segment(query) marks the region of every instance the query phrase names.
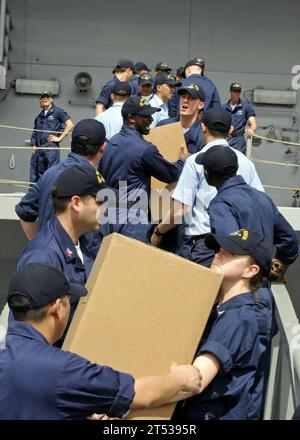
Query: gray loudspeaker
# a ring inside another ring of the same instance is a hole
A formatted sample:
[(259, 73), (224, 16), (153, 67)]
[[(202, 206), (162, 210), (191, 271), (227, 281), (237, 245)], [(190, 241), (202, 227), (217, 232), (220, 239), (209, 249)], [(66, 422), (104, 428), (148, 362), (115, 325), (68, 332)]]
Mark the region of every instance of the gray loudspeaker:
[(91, 86), (92, 82), (92, 78), (90, 74), (86, 72), (81, 72), (77, 73), (74, 79), (75, 86), (80, 90), (78, 91), (85, 91)]

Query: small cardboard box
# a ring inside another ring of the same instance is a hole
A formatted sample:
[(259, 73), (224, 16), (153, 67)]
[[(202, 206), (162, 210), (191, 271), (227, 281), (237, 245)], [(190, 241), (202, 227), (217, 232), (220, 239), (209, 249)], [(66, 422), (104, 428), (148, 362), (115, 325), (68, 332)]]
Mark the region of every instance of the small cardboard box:
[[(180, 122), (173, 123), (151, 129), (150, 134), (143, 137), (148, 141), (156, 145), (158, 149), (164, 158), (171, 162), (176, 162), (179, 158), (182, 145), (184, 148), (184, 154), (187, 155), (188, 151)], [(153, 177), (151, 178), (151, 195), (150, 199), (151, 219), (153, 223), (164, 218), (172, 204), (172, 200), (170, 196), (176, 185), (176, 182), (168, 184), (160, 181)]]
[[(137, 378), (144, 376), (168, 373), (172, 361), (180, 363), (191, 363), (221, 283), (222, 276), (187, 260), (138, 241), (118, 234), (112, 234), (104, 239), (87, 283), (89, 293), (87, 297), (81, 298), (64, 343), (63, 349), (71, 351), (83, 356), (96, 363), (110, 366), (115, 369), (130, 373)], [(155, 409), (132, 411), (127, 418), (133, 419), (169, 419), (173, 412), (175, 404)]]

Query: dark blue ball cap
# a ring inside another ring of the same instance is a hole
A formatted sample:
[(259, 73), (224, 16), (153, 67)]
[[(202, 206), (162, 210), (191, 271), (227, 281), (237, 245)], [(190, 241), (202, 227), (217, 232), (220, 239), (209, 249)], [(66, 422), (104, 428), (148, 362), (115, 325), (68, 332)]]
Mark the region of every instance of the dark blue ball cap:
[(184, 69), (188, 68), (186, 67), (196, 66), (200, 67), (202, 70), (205, 66), (205, 61), (203, 57), (196, 57), (190, 60), (185, 64)]
[(143, 85), (141, 86), (146, 85), (148, 84), (153, 85), (153, 78), (151, 74), (147, 72), (142, 72), (138, 77), (138, 84)]
[(109, 187), (106, 184), (104, 179), (99, 172), (92, 167), (87, 164), (86, 166), (81, 165), (81, 166), (77, 165), (70, 168), (61, 173), (55, 182), (52, 191), (52, 195), (60, 198), (64, 198), (71, 197), (75, 195), (79, 196), (92, 195), (96, 196), (98, 192), (103, 189), (107, 189)]
[(76, 124), (72, 132), (72, 143), (76, 144), (79, 143), (83, 145), (98, 146), (102, 145), (106, 140), (106, 131), (104, 125), (96, 119), (92, 119), (83, 119)]
[(141, 62), (137, 62), (134, 66), (134, 69), (135, 73), (138, 73), (144, 70), (145, 71), (149, 72), (151, 71), (145, 63)]
[(181, 82), (176, 81), (175, 77), (171, 74), (170, 73), (168, 74), (161, 74), (156, 76), (154, 80), (154, 87), (158, 86), (156, 85), (169, 84), (167, 85), (181, 86)]
[(124, 68), (131, 68), (133, 72), (134, 70), (134, 65), (132, 60), (130, 59), (124, 59), (126, 58), (119, 60), (112, 72), (114, 74), (116, 70)]
[(177, 92), (179, 96), (185, 93), (186, 92), (190, 94), (192, 98), (196, 99), (200, 99), (203, 102), (205, 102), (205, 93), (203, 89), (198, 85), (193, 83), (191, 83), (179, 88)]
[(205, 238), (205, 244), (208, 248), (218, 252), (221, 248), (230, 253), (240, 255), (250, 255), (261, 267), (263, 275), (267, 276), (270, 272), (272, 261), (272, 248), (265, 238), (255, 232), (246, 229), (242, 229), (225, 236), (216, 234), (208, 234)]
[(142, 97), (134, 96), (130, 98), (123, 104), (121, 112), (123, 117), (127, 117), (130, 113), (132, 115), (149, 116), (157, 112), (161, 111), (161, 109), (159, 108), (153, 107)]
[(230, 86), (230, 91), (236, 92), (240, 93), (241, 91), (241, 84), (237, 82), (233, 83)]
[(214, 130), (218, 132), (226, 134), (229, 130), (232, 122), (230, 113), (226, 109), (216, 106), (209, 109), (203, 113), (202, 119), (202, 123), (210, 129)]
[[(54, 300), (67, 294), (74, 295), (79, 297), (86, 296), (88, 292), (84, 286), (78, 284), (70, 283), (64, 274), (64, 273), (49, 265), (38, 263), (32, 263), (19, 268), (12, 276), (9, 285), (7, 298), (9, 307), (15, 310), (24, 311), (39, 308), (48, 305)], [(15, 295), (19, 295), (29, 299), (29, 304), (25, 306), (13, 307), (12, 298)]]
[(112, 92), (114, 95), (125, 96), (131, 96), (132, 92), (132, 90), (130, 84), (127, 82), (122, 81), (118, 81), (114, 86), (112, 90)]
[(203, 165), (204, 169), (211, 174), (217, 175), (221, 177), (223, 176), (225, 177), (234, 173), (238, 170), (238, 159), (236, 154), (229, 146), (217, 145), (212, 145), (208, 150), (203, 153), (199, 153), (195, 160), (197, 164)]
[(172, 71), (172, 68), (169, 67), (166, 62), (161, 62), (157, 63), (157, 64), (155, 68), (155, 70), (159, 70), (168, 72)]

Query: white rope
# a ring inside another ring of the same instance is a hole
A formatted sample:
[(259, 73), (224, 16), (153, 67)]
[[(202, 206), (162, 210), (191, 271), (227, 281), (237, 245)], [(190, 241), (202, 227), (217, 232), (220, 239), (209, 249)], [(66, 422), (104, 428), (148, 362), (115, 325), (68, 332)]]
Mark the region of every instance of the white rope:
[(276, 142), (282, 144), (292, 145), (295, 146), (300, 147), (300, 143), (295, 143), (287, 141), (277, 140), (279, 139), (273, 139), (266, 137), (255, 134), (253, 134), (253, 138), (254, 137), (261, 139), (266, 140), (270, 142)]
[(4, 179), (0, 179), (0, 184), (6, 184), (13, 185), (19, 187), (23, 187), (28, 189), (29, 186), (32, 185), (30, 182), (21, 181), (13, 180)]
[[(32, 183), (24, 181), (11, 180), (5, 179), (0, 179), (0, 184), (8, 184), (13, 185), (19, 187), (23, 187), (28, 188)], [(280, 189), (296, 191), (300, 191), (300, 188), (292, 187), (286, 187), (270, 185), (264, 185), (263, 184), (264, 188), (276, 189)]]
[(286, 187), (277, 186), (269, 185), (262, 185), (265, 187), (263, 188), (279, 189), (289, 190), (296, 191), (300, 191), (300, 188)]
[[(69, 150), (72, 148), (70, 147), (37, 147), (36, 150)], [(13, 149), (28, 150), (32, 150), (32, 147), (28, 147), (10, 146), (0, 146), (0, 149)]]
[(300, 167), (300, 164), (292, 164), (280, 162), (270, 161), (266, 160), (258, 159), (251, 157), (252, 162), (259, 163), (274, 165), (289, 167)]
[(0, 128), (6, 128), (18, 130), (30, 131), (33, 132), (33, 131), (40, 132), (45, 132), (50, 133), (48, 132), (55, 133), (64, 133), (61, 131), (47, 130), (37, 129), (27, 128), (15, 126), (7, 125), (0, 124)]

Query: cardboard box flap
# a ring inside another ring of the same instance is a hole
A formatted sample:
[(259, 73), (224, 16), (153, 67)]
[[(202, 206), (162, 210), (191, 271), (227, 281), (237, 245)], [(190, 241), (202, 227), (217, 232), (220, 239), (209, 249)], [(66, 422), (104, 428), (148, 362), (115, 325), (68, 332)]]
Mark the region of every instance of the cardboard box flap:
[[(180, 122), (177, 122), (169, 124), (163, 126), (157, 127), (151, 129), (149, 135), (144, 136), (145, 140), (146, 140), (154, 144), (158, 149), (164, 158), (171, 162), (176, 162), (179, 158), (180, 150), (181, 146), (184, 146), (184, 153), (187, 154), (188, 152), (182, 128)], [(155, 178), (151, 178), (151, 187), (157, 189), (162, 189), (166, 187), (166, 183), (160, 181)]]

